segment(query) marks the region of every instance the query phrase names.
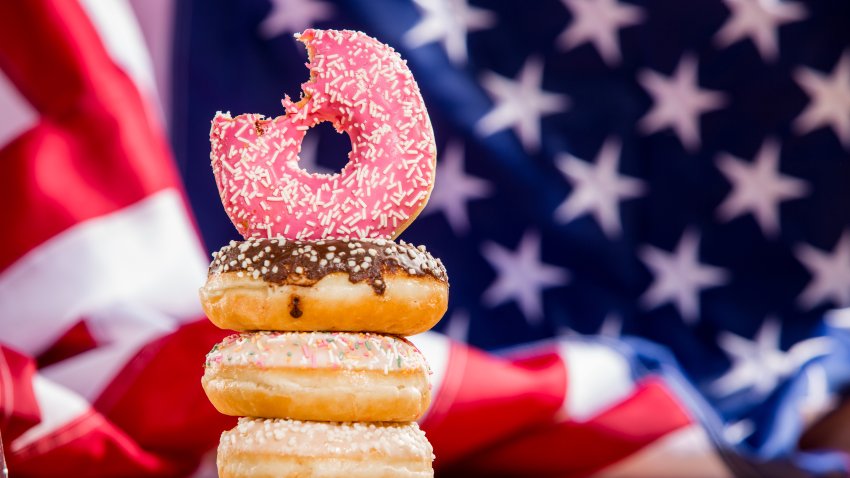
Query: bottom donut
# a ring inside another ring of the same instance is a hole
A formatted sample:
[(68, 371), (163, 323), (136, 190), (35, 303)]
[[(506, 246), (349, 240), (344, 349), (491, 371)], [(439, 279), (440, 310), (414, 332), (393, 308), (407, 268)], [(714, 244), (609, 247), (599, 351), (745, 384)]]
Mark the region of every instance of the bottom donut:
[(383, 477), (418, 478), (433, 477), (432, 462), (434, 458), (432, 447), (416, 423), (358, 423), (314, 422), (280, 419), (240, 418), (236, 427), (222, 434), (217, 457), (219, 478), (347, 477), (354, 478), (379, 478)]

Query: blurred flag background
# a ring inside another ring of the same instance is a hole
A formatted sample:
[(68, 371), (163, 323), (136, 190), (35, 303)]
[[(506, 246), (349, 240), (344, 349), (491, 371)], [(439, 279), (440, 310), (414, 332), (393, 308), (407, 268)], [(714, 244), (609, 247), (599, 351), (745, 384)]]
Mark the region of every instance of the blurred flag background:
[[(307, 77), (305, 49), (291, 35), (309, 27), (359, 29), (398, 49), (414, 71), (434, 124), (439, 153), (437, 183), (428, 208), (403, 236), (444, 260), (451, 278), (450, 310), (435, 333), (414, 339), (432, 363), (435, 400), (422, 425), (435, 447), (438, 476), (849, 476), (850, 439), (841, 396), (850, 376), (850, 287), (850, 3), (827, 0), (541, 0), (537, 1), (396, 0), (34, 0), (0, 4), (0, 224), (0, 429), (12, 476), (213, 476), (217, 435), (235, 422), (214, 412), (199, 387), (203, 356), (224, 334), (204, 321), (195, 291), (203, 282), (210, 252), (238, 237), (221, 206), (209, 165), (209, 123), (216, 110), (280, 115), (283, 94), (297, 95)], [(309, 171), (339, 170), (349, 149), (348, 139), (323, 124), (307, 135), (300, 160)]]

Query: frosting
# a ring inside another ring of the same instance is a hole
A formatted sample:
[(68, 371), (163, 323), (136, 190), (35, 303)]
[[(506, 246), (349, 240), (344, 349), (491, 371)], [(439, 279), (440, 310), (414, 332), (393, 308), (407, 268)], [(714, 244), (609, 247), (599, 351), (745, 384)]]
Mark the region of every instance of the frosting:
[[(305, 44), (310, 54), (310, 80), (302, 85), (303, 99), (296, 104), (287, 97), (282, 101), (287, 114), (271, 119), (255, 113), (233, 117), (218, 112), (213, 121), (210, 137), (212, 166), (224, 208), (243, 237), (283, 237), (297, 239), (314, 239), (334, 237), (393, 238), (425, 207), (433, 185), (436, 150), (430, 121), (417, 85), (407, 65), (393, 49), (360, 32), (327, 30), (308, 30), (296, 37)], [(309, 173), (298, 166), (300, 145), (308, 129), (323, 121), (330, 121), (338, 131), (349, 133), (352, 147), (347, 165), (338, 173), (331, 175)]]
[(430, 276), (442, 282), (448, 282), (446, 271), (440, 260), (431, 256), (423, 246), (415, 247), (402, 241), (398, 243), (381, 239), (299, 241), (279, 238), (275, 239), (251, 239), (241, 242), (234, 241), (214, 254), (209, 271), (210, 275), (233, 272), (239, 275), (278, 284), (312, 285), (330, 273), (347, 273), (350, 281), (355, 283), (365, 281), (380, 295), (386, 290), (384, 274), (388, 272), (406, 274), (412, 276)]
[(318, 368), (329, 369), (381, 371), (385, 372), (405, 370), (429, 370), (424, 358), (417, 348), (405, 339), (392, 336), (367, 333), (317, 332), (263, 332), (233, 334), (218, 344), (207, 354), (205, 366), (209, 369), (225, 366), (249, 366), (262, 368), (288, 367), (293, 368), (314, 369)]
[(403, 424), (385, 423), (368, 423), (348, 422), (344, 423), (303, 421), (284, 419), (244, 418), (239, 418), (237, 427), (222, 434), (221, 442), (239, 449), (249, 449), (257, 452), (271, 450), (277, 454), (293, 456), (330, 456), (357, 457), (378, 455), (388, 457), (420, 457), (433, 460), (432, 447), (416, 423)]

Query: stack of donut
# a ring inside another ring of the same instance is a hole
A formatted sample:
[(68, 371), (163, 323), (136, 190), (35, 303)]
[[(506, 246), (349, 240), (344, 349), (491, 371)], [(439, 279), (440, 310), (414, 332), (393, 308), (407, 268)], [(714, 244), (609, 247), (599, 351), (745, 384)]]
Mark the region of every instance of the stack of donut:
[[(432, 328), (447, 310), (448, 282), (444, 266), (421, 246), (392, 241), (424, 208), (433, 186), (436, 149), (432, 129), (419, 90), (404, 61), (391, 48), (357, 31), (309, 30), (296, 37), (307, 46), (311, 76), (298, 103), (283, 99), (286, 115), (273, 119), (251, 114), (234, 117), (220, 113), (214, 118), (211, 134), (213, 170), (225, 210), (245, 240), (234, 241), (215, 253), (201, 297), (208, 318), (219, 327), (238, 331), (215, 346), (207, 355), (202, 384), (211, 402), (221, 413), (240, 417), (237, 427), (222, 434), (217, 460), (220, 477), (433, 477), (431, 446), (415, 422), (430, 405), (429, 367), (421, 353), (405, 337)], [(298, 167), (298, 152), (306, 130), (325, 120), (350, 136), (352, 147), (348, 164), (336, 175), (311, 174)]]

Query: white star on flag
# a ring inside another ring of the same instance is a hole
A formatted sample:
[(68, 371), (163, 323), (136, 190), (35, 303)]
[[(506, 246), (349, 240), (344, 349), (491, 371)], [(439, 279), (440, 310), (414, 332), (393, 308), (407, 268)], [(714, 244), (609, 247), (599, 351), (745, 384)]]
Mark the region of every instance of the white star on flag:
[(716, 91), (701, 89), (698, 84), (698, 64), (696, 58), (691, 55), (685, 55), (671, 76), (667, 77), (651, 70), (641, 70), (638, 75), (638, 81), (653, 98), (653, 105), (649, 112), (639, 120), (638, 127), (644, 134), (651, 134), (671, 127), (686, 149), (694, 153), (701, 145), (700, 124), (700, 116), (706, 112), (722, 108), (727, 102), (724, 94)]
[(831, 127), (846, 150), (850, 148), (850, 50), (844, 52), (830, 74), (825, 74), (817, 70), (805, 67), (798, 67), (794, 73), (794, 79), (811, 99), (801, 114), (794, 119), (793, 128), (797, 134), (802, 135), (826, 126)]
[(491, 195), (492, 187), (488, 181), (465, 173), (463, 148), (461, 144), (452, 142), (445, 147), (437, 163), (436, 174), (436, 179), (431, 197), (425, 210), (425, 214), (437, 212), (442, 212), (455, 234), (460, 235), (465, 234), (469, 229), (469, 217), (467, 211), (467, 204), (470, 200), (486, 198)]
[(725, 440), (731, 444), (736, 445), (742, 443), (745, 439), (753, 434), (755, 430), (755, 426), (751, 419), (743, 419), (726, 426), (723, 431), (723, 436)]
[(651, 309), (671, 301), (677, 308), (685, 323), (694, 324), (699, 317), (700, 307), (699, 295), (701, 290), (723, 285), (728, 282), (728, 274), (725, 269), (699, 263), (699, 238), (696, 231), (686, 229), (673, 253), (651, 246), (644, 246), (639, 252), (640, 258), (651, 271), (654, 277), (652, 284), (640, 299), (644, 306)]
[(730, 369), (710, 385), (711, 392), (722, 398), (743, 390), (750, 389), (761, 396), (771, 392), (781, 380), (800, 368), (804, 364), (814, 358), (827, 354), (831, 349), (830, 339), (823, 337), (816, 337), (798, 342), (787, 351), (782, 350), (780, 344), (781, 324), (774, 318), (766, 318), (754, 339), (748, 339), (726, 331), (721, 331), (718, 337), (718, 345), (728, 355), (732, 362)]
[(776, 140), (768, 139), (763, 144), (752, 163), (723, 153), (717, 160), (717, 167), (732, 185), (732, 189), (717, 209), (716, 214), (720, 220), (726, 222), (750, 212), (766, 237), (775, 238), (780, 231), (780, 215), (779, 210), (780, 202), (804, 197), (809, 191), (808, 183), (800, 179), (781, 174), (779, 170), (780, 147)]
[(553, 93), (542, 90), (544, 64), (540, 57), (530, 57), (517, 75), (517, 79), (513, 80), (491, 72), (485, 72), (481, 79), (482, 86), (489, 92), (495, 104), (492, 109), (477, 122), (476, 127), (480, 135), (487, 136), (513, 126), (526, 151), (536, 151), (539, 147), (541, 140), (540, 124), (543, 116), (567, 111), (570, 102), (566, 95)]
[(313, 0), (271, 0), (272, 8), (259, 26), (259, 33), (265, 38), (269, 39), (285, 33), (299, 33), (313, 26), (317, 22), (330, 19), (334, 11), (333, 7), (328, 2)]
[(616, 0), (562, 0), (563, 4), (569, 9), (573, 17), (571, 22), (558, 38), (558, 44), (564, 50), (569, 50), (585, 43), (592, 43), (604, 61), (610, 66), (615, 66), (621, 62), (621, 52), (619, 46), (618, 30), (630, 26), (638, 24), (644, 17), (644, 11), (637, 6), (620, 3)]
[(825, 252), (807, 244), (802, 244), (796, 247), (794, 253), (797, 259), (808, 269), (812, 276), (810, 281), (797, 300), (799, 306), (807, 311), (823, 302), (832, 301), (834, 305), (841, 306), (850, 305), (850, 230), (845, 230), (831, 252)]
[(496, 272), (497, 276), (482, 296), (482, 302), (489, 307), (494, 307), (507, 302), (515, 301), (526, 319), (532, 325), (537, 325), (543, 317), (543, 308), (542, 293), (544, 289), (560, 286), (567, 283), (569, 275), (565, 269), (544, 263), (540, 259), (541, 239), (537, 231), (528, 231), (523, 236), (516, 250), (512, 251), (494, 242), (485, 242), (480, 251)]
[(763, 60), (774, 61), (779, 57), (779, 49), (778, 28), (784, 24), (805, 19), (808, 12), (802, 4), (776, 0), (723, 0), (731, 14), (714, 37), (715, 44), (720, 48), (725, 48), (739, 41), (749, 38), (754, 44)]
[(825, 320), (828, 325), (835, 328), (844, 329), (850, 329), (850, 308), (843, 308), (839, 309), (833, 309), (826, 312), (825, 316)]
[(419, 22), (406, 32), (403, 40), (409, 48), (416, 48), (437, 41), (441, 42), (450, 60), (456, 64), (465, 64), (467, 60), (467, 48), (466, 37), (469, 32), (490, 28), (496, 24), (497, 18), (493, 12), (483, 9), (470, 6), (465, 0), (414, 0), (422, 13), (422, 17)]
[(562, 223), (569, 222), (587, 213), (592, 214), (606, 235), (610, 238), (619, 236), (622, 231), (619, 210), (619, 201), (641, 196), (646, 190), (646, 185), (642, 180), (618, 175), (618, 165), (621, 152), (620, 140), (608, 138), (600, 149), (594, 165), (566, 153), (557, 158), (556, 165), (573, 187), (567, 198), (555, 211), (555, 218)]

